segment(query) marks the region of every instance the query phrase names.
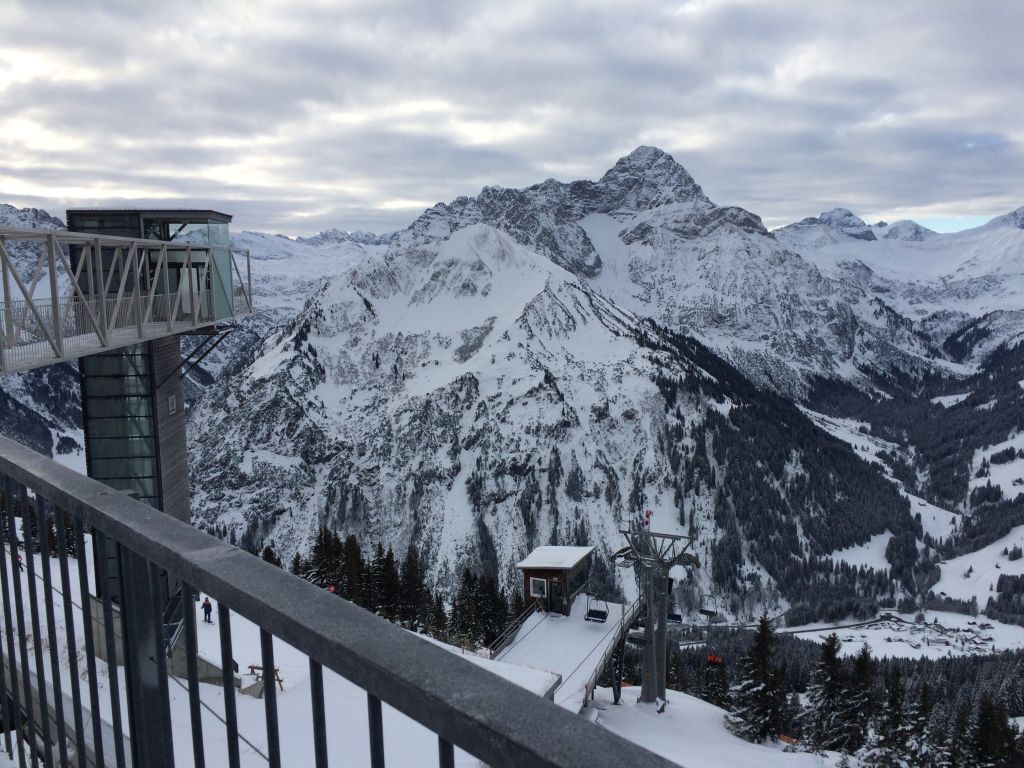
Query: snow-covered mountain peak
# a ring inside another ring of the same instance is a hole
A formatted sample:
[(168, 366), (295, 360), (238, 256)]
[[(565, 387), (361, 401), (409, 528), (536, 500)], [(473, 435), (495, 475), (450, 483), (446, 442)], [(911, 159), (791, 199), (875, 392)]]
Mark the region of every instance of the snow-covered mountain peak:
[(825, 225), (841, 229), (848, 227), (865, 227), (865, 222), (848, 209), (840, 207), (836, 207), (829, 211), (821, 213), (818, 218)]
[(387, 245), (395, 236), (395, 232), (380, 234), (358, 230), (351, 232), (335, 228), (330, 228), (308, 238), (300, 237), (295, 240), (299, 242), (314, 246), (320, 246), (333, 244), (352, 243), (363, 245)]
[(655, 147), (641, 146), (617, 161), (595, 186), (599, 188), (605, 200), (605, 210), (620, 208), (635, 210), (647, 210), (668, 204), (694, 200), (709, 202), (700, 187), (682, 165), (676, 162), (672, 156)]
[(895, 240), (918, 242), (937, 236), (938, 233), (911, 220), (900, 220), (889, 224), (881, 222), (872, 227), (878, 239)]
[(1022, 206), (1011, 212), (995, 218), (983, 225), (983, 228), (988, 229), (1007, 227), (1024, 230), (1024, 206)]
[(455, 325), (462, 329), (477, 326), (502, 313), (514, 316), (521, 313), (527, 302), (543, 290), (550, 277), (556, 275), (561, 281), (573, 280), (572, 276), (547, 259), (527, 250), (507, 235), (486, 224), (475, 224), (453, 233), (439, 248), (437, 255), (428, 269), (415, 272), (417, 279), (409, 305), (437, 303), (439, 316), (433, 324)]
[(17, 208), (8, 204), (0, 203), (0, 225), (17, 228), (36, 229), (51, 229), (56, 230), (65, 228), (64, 222), (60, 219), (52, 216), (44, 210), (36, 208)]

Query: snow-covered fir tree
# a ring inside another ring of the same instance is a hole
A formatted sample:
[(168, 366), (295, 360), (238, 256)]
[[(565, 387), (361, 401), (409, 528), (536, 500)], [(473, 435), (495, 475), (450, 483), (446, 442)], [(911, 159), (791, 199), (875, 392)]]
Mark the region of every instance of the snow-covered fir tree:
[(751, 646), (739, 667), (737, 681), (729, 691), (733, 709), (726, 716), (727, 725), (733, 733), (750, 741), (759, 742), (776, 739), (782, 730), (786, 703), (786, 697), (781, 674), (774, 660), (775, 642), (774, 629), (765, 612), (761, 617)]
[(847, 693), (847, 681), (839, 654), (841, 646), (837, 633), (832, 633), (826, 639), (822, 647), (820, 660), (812, 673), (807, 691), (806, 702), (799, 719), (806, 742), (815, 750), (839, 750), (848, 746), (849, 737), (848, 726), (850, 712), (849, 707), (850, 703)]
[(909, 768), (907, 744), (910, 736), (905, 703), (905, 688), (898, 667), (889, 677), (886, 684), (886, 702), (874, 720), (866, 745), (860, 754), (862, 761), (871, 768)]

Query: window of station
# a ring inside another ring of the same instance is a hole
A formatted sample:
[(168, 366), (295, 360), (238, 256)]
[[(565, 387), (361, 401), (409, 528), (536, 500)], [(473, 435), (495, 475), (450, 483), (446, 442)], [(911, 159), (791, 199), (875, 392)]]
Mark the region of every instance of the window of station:
[(547, 595), (547, 584), (546, 579), (530, 577), (530, 593), (531, 597), (536, 597), (545, 598)]
[(583, 568), (572, 577), (570, 588), (570, 592), (574, 593), (583, 588), (587, 583), (589, 576), (589, 568)]

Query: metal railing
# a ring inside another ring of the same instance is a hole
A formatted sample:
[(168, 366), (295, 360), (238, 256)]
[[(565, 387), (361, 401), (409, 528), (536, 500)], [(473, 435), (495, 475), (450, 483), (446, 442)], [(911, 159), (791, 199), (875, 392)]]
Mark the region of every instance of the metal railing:
[[(262, 669), (274, 670), (275, 642), (287, 644), (307, 658), (311, 684), (307, 713), (312, 722), (311, 765), (328, 766), (324, 668), (366, 691), (366, 722), (331, 721), (332, 731), (345, 730), (347, 739), (365, 727), (372, 768), (385, 767), (384, 703), (437, 734), (436, 761), (442, 768), (454, 766), (455, 746), (491, 766), (666, 767), (673, 764), (470, 662), (257, 558), (0, 436), (4, 560), (0, 565), (5, 642), (0, 643), (0, 688), (4, 722), (16, 725), (25, 738), (3, 737), (6, 753), (46, 765), (145, 766), (206, 765), (199, 679), (196, 618), (191, 598), (198, 590), (216, 599), (223, 680), (223, 726), (229, 767), (241, 765), (232, 650), (232, 615), (246, 618), (259, 628)], [(58, 632), (52, 589), (70, 598), (72, 563), (77, 570), (81, 592), (79, 621), (92, 627), (86, 558), (86, 535), (109, 539), (124, 587), (119, 613), (125, 665), (123, 672), (97, 659), (97, 643), (104, 643), (105, 659), (117, 659), (112, 598), (103, 595), (101, 632), (84, 632), (84, 654), (80, 656), (71, 599), (62, 599), (64, 632)], [(174, 712), (179, 727), (187, 717), (191, 740), (173, 739), (163, 606), (166, 584), (181, 584), (187, 665), (185, 681), (173, 680), (188, 690), (188, 714)], [(264, 684), (263, 706), (266, 728), (265, 762), (274, 768), (282, 761), (277, 695), (272, 684)], [(17, 538), (15, 517), (20, 515), (23, 531), (38, 530), (39, 561)], [(101, 706), (100, 670), (105, 672), (107, 705)], [(51, 520), (56, 553), (48, 541)], [(335, 764), (353, 764), (346, 754)], [(42, 610), (36, 582), (42, 582)], [(109, 710), (109, 722), (98, 714)]]
[(489, 658), (494, 659), (506, 648), (510, 645), (528, 618), (539, 609), (540, 601), (533, 601), (523, 612), (509, 623), (509, 624), (487, 648)]
[[(176, 333), (247, 315), (252, 313), (250, 261), (248, 252), (225, 249), (217, 256), (213, 247), (131, 238), (89, 235), (75, 232), (0, 228), (0, 373), (26, 369)], [(178, 279), (176, 289), (170, 293), (171, 277)], [(245, 275), (238, 264), (244, 256)]]
[(616, 647), (626, 635), (639, 614), (643, 602), (639, 598), (631, 604), (624, 606), (622, 615), (615, 629), (615, 641), (607, 645), (602, 654), (594, 671), (588, 679), (584, 689), (584, 702), (593, 695), (597, 683), (605, 669), (605, 665), (609, 662), (616, 651)]

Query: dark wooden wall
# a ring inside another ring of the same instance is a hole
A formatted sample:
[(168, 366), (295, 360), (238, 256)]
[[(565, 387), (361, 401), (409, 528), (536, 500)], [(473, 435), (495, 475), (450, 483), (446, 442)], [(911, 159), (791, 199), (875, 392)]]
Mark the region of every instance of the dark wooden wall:
[[(155, 392), (155, 404), (163, 512), (187, 523), (191, 522), (185, 423), (184, 393), (180, 374), (181, 366), (180, 337), (172, 336), (149, 342)], [(175, 405), (175, 413), (169, 412), (172, 397)]]

